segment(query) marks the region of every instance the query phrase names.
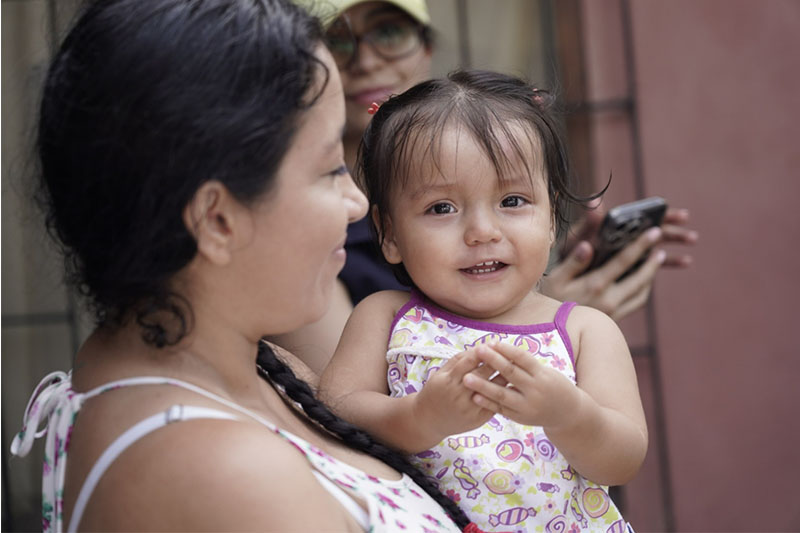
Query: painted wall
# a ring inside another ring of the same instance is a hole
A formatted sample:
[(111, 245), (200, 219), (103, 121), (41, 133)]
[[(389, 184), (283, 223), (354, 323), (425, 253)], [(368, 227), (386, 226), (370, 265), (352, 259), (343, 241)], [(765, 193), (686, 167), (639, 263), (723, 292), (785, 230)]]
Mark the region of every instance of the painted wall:
[[(571, 22), (584, 53), (585, 85), (591, 101), (610, 102), (629, 99), (634, 109), (611, 107), (595, 115), (591, 125), (592, 171), (598, 184), (612, 171), (615, 179), (607, 200), (612, 204), (632, 199), (639, 193), (663, 195), (675, 205), (689, 207), (701, 236), (692, 270), (661, 273), (654, 291), (651, 328), (644, 312), (623, 320), (622, 326), (633, 348), (651, 428), (651, 448), (642, 472), (623, 492), (627, 516), (639, 531), (770, 531), (800, 531), (800, 513), (792, 474), (800, 472), (800, 429), (795, 412), (800, 404), (800, 358), (792, 335), (800, 289), (795, 277), (800, 270), (800, 220), (793, 205), (800, 192), (800, 125), (800, 2), (796, 0), (430, 0), (434, 25), (441, 30), (436, 74), (443, 74), (467, 55), (470, 65), (503, 70), (550, 82), (547, 33), (554, 30), (542, 14), (575, 1), (579, 17)], [(53, 5), (66, 12), (72, 0), (2, 0), (2, 160), (2, 288), (3, 452), (4, 468), (3, 522), (13, 514), (15, 530), (37, 527), (40, 463), (33, 459), (8, 461), (6, 449), (32, 387), (47, 370), (68, 367), (76, 332), (70, 324), (71, 302), (60, 287), (55, 263), (17, 187), (25, 171), (25, 150), (36, 89), (53, 28), (47, 24)], [(663, 434), (657, 424), (660, 413), (664, 418)]]
[[(800, 514), (793, 474), (800, 472), (800, 423), (796, 412), (800, 404), (800, 359), (793, 330), (798, 320), (800, 253), (797, 248), (800, 221), (795, 204), (800, 193), (800, 68), (800, 2), (793, 0), (734, 0), (582, 1), (583, 33), (590, 92), (596, 98), (612, 98), (625, 91), (624, 42), (626, 9), (633, 64), (636, 139), (614, 113), (598, 118), (594, 138), (596, 180), (605, 177), (616, 162), (622, 176), (629, 172), (631, 146), (639, 143), (644, 193), (666, 196), (673, 204), (691, 208), (693, 225), (702, 235), (695, 252), (695, 266), (686, 272), (661, 273), (655, 288), (653, 338), (661, 380), (672, 519), (677, 531), (800, 531)], [(644, 478), (658, 474), (651, 470), (627, 487), (628, 517), (640, 531), (662, 530), (666, 522), (659, 490)], [(643, 392), (646, 397), (652, 392), (646, 383)]]

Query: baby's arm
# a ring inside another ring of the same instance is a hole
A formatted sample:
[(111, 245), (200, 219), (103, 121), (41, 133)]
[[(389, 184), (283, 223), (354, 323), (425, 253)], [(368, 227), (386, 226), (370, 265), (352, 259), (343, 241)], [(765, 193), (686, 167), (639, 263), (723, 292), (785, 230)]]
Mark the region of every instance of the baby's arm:
[[(493, 412), (476, 406), (471, 398), (474, 393), (462, 385), (464, 374), (479, 369), (478, 349), (459, 354), (432, 375), (421, 392), (395, 399), (388, 395), (386, 350), (392, 321), (397, 311), (408, 299), (408, 294), (397, 291), (383, 291), (367, 297), (356, 307), (347, 323), (335, 353), (322, 375), (319, 389), (323, 399), (343, 418), (365, 429), (389, 445), (409, 453), (415, 453), (431, 448), (447, 436), (480, 426), (492, 416)], [(489, 369), (480, 369), (478, 374), (484, 377), (489, 373)]]
[[(617, 485), (626, 483), (637, 473), (644, 459), (647, 447), (647, 430), (632, 360), (625, 340), (615, 323), (603, 313), (589, 307), (576, 307), (571, 313), (567, 324), (577, 361), (578, 387), (554, 369), (539, 363), (526, 352), (512, 346), (501, 344), (495, 346), (495, 350), (481, 355), (482, 360), (499, 371), (504, 380), (494, 383), (471, 376), (465, 377), (465, 384), (477, 392), (474, 400), (484, 408), (493, 409), (522, 424), (542, 426), (548, 437), (576, 471), (586, 478), (602, 485)], [(506, 382), (513, 384), (512, 388), (501, 386)]]

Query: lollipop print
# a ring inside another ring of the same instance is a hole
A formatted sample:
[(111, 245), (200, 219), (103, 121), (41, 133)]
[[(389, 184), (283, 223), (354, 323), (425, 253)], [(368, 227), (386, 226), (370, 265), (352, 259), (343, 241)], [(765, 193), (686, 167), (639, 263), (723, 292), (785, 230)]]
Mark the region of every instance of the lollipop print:
[(597, 518), (605, 514), (609, 508), (609, 501), (605, 491), (599, 488), (589, 488), (584, 491), (582, 497), (583, 508), (590, 517)]
[(411, 330), (404, 328), (396, 330), (392, 336), (389, 344), (389, 348), (395, 348), (409, 345), (412, 334)]
[(496, 451), (497, 456), (502, 460), (509, 463), (515, 462), (521, 458), (526, 458), (531, 464), (535, 464), (532, 458), (524, 453), (524, 445), (519, 439), (508, 439), (498, 444)]
[(542, 434), (536, 437), (534, 444), (537, 455), (549, 463), (553, 462), (558, 455), (558, 451), (551, 441)]
[(545, 461), (552, 462), (558, 455), (558, 450), (543, 434), (535, 439), (535, 446), (537, 454)]
[(401, 379), (402, 373), (397, 363), (393, 362), (389, 364), (387, 373), (390, 386), (392, 385)]
[[(545, 437), (543, 433), (536, 436), (533, 443), (533, 446), (537, 456), (541, 458), (545, 462), (553, 462), (558, 455), (558, 452), (554, 445)], [(542, 470), (543, 474), (546, 474), (546, 465), (542, 462)], [(526, 441), (530, 444), (530, 440)]]
[(545, 532), (550, 533), (561, 533), (566, 531), (567, 527), (567, 518), (563, 515), (558, 515), (552, 519), (546, 524), (545, 528)]
[(516, 488), (513, 483), (514, 474), (511, 471), (503, 469), (496, 469), (489, 472), (483, 479), (484, 485), (492, 492), (498, 495), (515, 493)]

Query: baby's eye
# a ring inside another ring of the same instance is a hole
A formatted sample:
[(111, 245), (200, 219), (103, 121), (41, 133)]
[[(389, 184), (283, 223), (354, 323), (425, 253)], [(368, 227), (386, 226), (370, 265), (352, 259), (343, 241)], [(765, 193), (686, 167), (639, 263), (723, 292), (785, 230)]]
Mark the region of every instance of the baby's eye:
[(505, 198), (501, 201), (501, 207), (520, 207), (526, 204), (527, 200), (521, 196), (513, 195), (514, 196), (509, 196)]
[(455, 207), (450, 204), (446, 203), (437, 203), (430, 207), (427, 212), (432, 214), (441, 215), (446, 214), (450, 214), (455, 212)]

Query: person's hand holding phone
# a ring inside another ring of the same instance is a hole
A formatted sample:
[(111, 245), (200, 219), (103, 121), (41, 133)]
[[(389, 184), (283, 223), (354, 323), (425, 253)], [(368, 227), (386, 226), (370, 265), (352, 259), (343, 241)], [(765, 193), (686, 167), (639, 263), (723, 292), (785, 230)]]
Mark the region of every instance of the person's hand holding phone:
[(617, 279), (645, 255), (657, 243), (694, 244), (698, 238), (698, 233), (685, 227), (689, 220), (689, 210), (678, 208), (668, 208), (664, 216), (661, 229), (655, 228), (643, 233), (599, 268), (587, 271), (594, 255), (594, 249), (589, 241), (598, 231), (605, 214), (600, 204), (591, 210), (570, 231), (563, 249), (563, 259), (542, 279), (541, 292), (562, 301), (573, 301), (599, 309), (617, 321), (643, 306), (649, 295), (656, 272), (661, 267), (685, 268), (691, 264), (692, 256), (686, 253), (670, 254), (654, 253), (636, 270), (622, 280)]

